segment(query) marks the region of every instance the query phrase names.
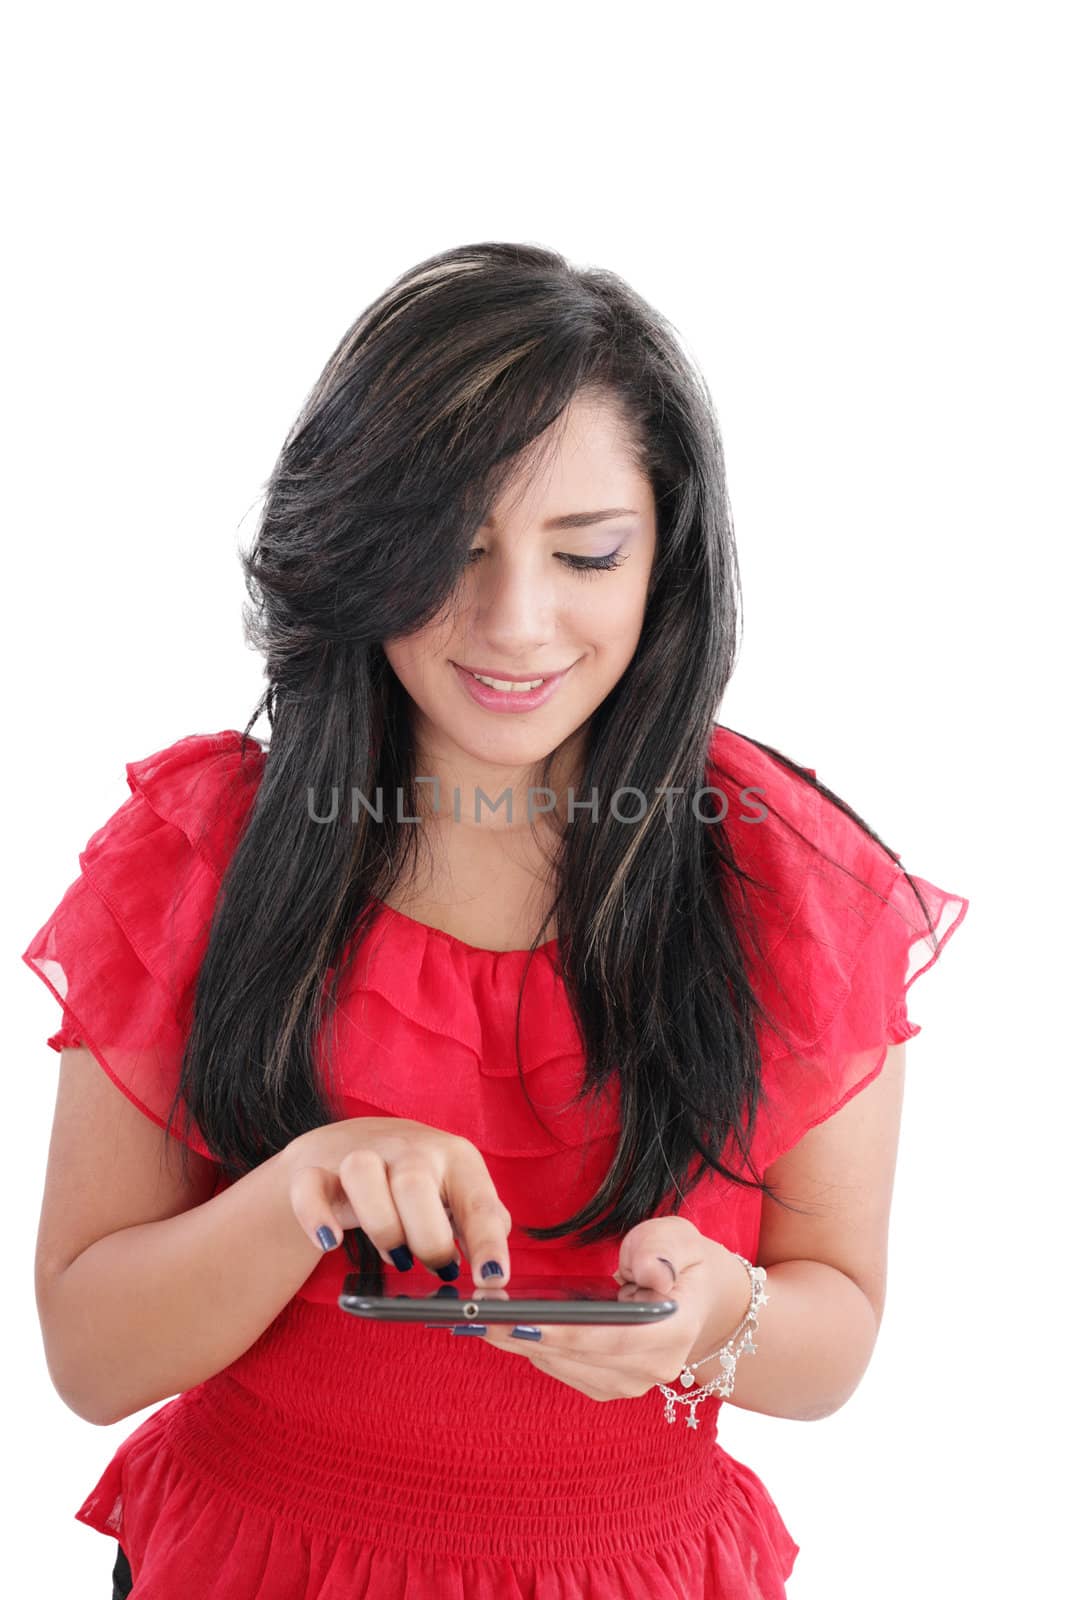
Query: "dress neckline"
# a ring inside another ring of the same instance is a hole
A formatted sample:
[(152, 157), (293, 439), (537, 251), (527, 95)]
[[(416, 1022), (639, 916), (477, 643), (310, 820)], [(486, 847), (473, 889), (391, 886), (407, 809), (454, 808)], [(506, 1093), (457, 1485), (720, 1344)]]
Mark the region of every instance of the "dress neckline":
[[(444, 941), (452, 947), (457, 947), (478, 956), (502, 957), (519, 956), (525, 957), (531, 954), (530, 946), (517, 949), (499, 950), (476, 946), (446, 931), (420, 921), (402, 912), (375, 896), (370, 896), (372, 901), (386, 917), (397, 923), (420, 929), (426, 934)], [(532, 955), (536, 956), (549, 953), (558, 947), (558, 936), (534, 946)]]

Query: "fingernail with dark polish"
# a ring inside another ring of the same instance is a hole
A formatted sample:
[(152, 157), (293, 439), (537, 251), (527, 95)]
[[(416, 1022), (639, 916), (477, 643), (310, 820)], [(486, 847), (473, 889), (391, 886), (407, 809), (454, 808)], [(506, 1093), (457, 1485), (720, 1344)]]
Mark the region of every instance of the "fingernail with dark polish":
[(482, 1279), (490, 1279), (504, 1276), (504, 1271), (500, 1264), (493, 1259), (483, 1264), (481, 1271), (481, 1275)]
[(540, 1328), (522, 1325), (517, 1325), (511, 1329), (511, 1336), (533, 1340), (540, 1340), (542, 1336)]
[(338, 1242), (334, 1234), (331, 1229), (324, 1225), (317, 1229), (316, 1236), (323, 1250), (328, 1251), (334, 1249)]
[(460, 1268), (458, 1263), (454, 1261), (448, 1263), (442, 1267), (434, 1269), (439, 1277), (448, 1282), (455, 1280), (459, 1275)]
[(407, 1271), (413, 1266), (413, 1258), (407, 1246), (403, 1245), (387, 1251), (398, 1270)]
[(452, 1333), (458, 1335), (484, 1335), (488, 1332), (486, 1325), (468, 1324), (456, 1325), (452, 1327)]

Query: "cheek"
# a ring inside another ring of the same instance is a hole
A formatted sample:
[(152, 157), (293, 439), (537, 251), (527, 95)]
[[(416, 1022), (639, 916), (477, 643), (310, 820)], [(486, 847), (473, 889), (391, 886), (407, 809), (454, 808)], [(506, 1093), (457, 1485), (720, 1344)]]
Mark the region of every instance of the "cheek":
[(421, 629), (418, 633), (383, 646), (384, 652), (398, 678), (407, 685), (419, 682), (425, 675), (430, 664), (442, 641), (441, 630), (430, 625)]
[(603, 593), (583, 596), (580, 606), (581, 627), (584, 633), (606, 657), (611, 658), (632, 653), (642, 630), (647, 587), (644, 583), (632, 583), (625, 586), (621, 584), (613, 594)]
[(392, 671), (399, 681), (406, 686), (411, 682), (411, 675), (410, 651), (407, 640), (400, 643), (391, 643), (383, 646), (383, 652)]

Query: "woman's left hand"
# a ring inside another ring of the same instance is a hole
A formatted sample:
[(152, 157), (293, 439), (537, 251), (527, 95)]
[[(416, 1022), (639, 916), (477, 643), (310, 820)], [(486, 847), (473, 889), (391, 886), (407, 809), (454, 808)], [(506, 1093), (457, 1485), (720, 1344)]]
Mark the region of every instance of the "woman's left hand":
[(630, 1230), (621, 1240), (616, 1280), (621, 1284), (620, 1300), (675, 1299), (679, 1310), (658, 1324), (616, 1326), (544, 1325), (539, 1340), (515, 1337), (507, 1324), (488, 1324), (484, 1341), (525, 1358), (545, 1372), (598, 1401), (640, 1397), (660, 1383), (674, 1384), (687, 1360), (700, 1359), (723, 1345), (745, 1317), (751, 1298), (751, 1283), (746, 1268), (728, 1248), (702, 1234), (689, 1220), (674, 1216), (647, 1219)]

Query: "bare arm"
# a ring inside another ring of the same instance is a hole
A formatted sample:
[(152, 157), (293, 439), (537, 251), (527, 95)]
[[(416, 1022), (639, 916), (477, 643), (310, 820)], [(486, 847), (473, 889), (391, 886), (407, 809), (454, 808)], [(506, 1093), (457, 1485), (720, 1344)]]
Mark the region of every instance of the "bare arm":
[[(767, 1306), (760, 1308), (755, 1353), (739, 1357), (730, 1402), (744, 1409), (797, 1420), (818, 1420), (841, 1408), (858, 1386), (873, 1353), (885, 1303), (889, 1223), (904, 1085), (904, 1044), (889, 1047), (881, 1074), (831, 1117), (812, 1129), (767, 1172), (783, 1197), (812, 1213), (805, 1217), (764, 1201), (757, 1263), (767, 1268)], [(721, 1261), (724, 1292), (714, 1327), (708, 1327), (690, 1355), (692, 1361), (721, 1346), (746, 1313), (751, 1295), (747, 1271), (728, 1251)], [(696, 1374), (700, 1382), (720, 1370), (717, 1362), (710, 1362)]]
[(173, 1150), (158, 1160), (168, 1136), (125, 1099), (84, 1049), (64, 1051), (39, 1235), (36, 1275), (37, 1302), (50, 1376), (63, 1401), (83, 1419), (106, 1426), (191, 1387), (224, 1369), (257, 1340), (311, 1274), (322, 1254), (295, 1217), (289, 1195), (286, 1150), (212, 1197), (217, 1168), (191, 1152), (191, 1183), (182, 1184)]
[(340, 1120), (296, 1137), (285, 1149), (216, 1195), (217, 1165), (192, 1151), (188, 1178), (181, 1173), (174, 1143), (118, 1089), (85, 1049), (70, 1049), (63, 1056), (37, 1248), (36, 1275), (38, 1306), (52, 1382), (68, 1406), (88, 1421), (109, 1424), (216, 1375), (243, 1354), (273, 1322), (322, 1259), (316, 1231), (326, 1225), (336, 1238), (358, 1220), (383, 1257), (403, 1243), (430, 1268), (452, 1277), (457, 1229), (473, 1263), (493, 1261), (505, 1283), (510, 1269), (507, 1238), (511, 1223), (480, 1152), (466, 1139), (418, 1122), (389, 1116)]

